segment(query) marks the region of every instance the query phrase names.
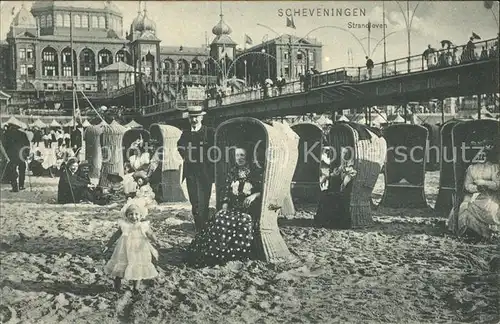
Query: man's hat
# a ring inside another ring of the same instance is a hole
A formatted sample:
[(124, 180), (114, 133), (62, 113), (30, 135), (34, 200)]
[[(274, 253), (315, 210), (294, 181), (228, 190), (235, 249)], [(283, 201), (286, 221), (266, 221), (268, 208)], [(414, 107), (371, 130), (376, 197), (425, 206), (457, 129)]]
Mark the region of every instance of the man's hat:
[(189, 106), (187, 110), (188, 114), (188, 117), (201, 116), (205, 115), (206, 113), (207, 112), (203, 111), (203, 107), (201, 106)]
[(110, 173), (107, 175), (107, 179), (108, 181), (116, 183), (124, 181), (123, 180), (123, 178), (117, 173)]

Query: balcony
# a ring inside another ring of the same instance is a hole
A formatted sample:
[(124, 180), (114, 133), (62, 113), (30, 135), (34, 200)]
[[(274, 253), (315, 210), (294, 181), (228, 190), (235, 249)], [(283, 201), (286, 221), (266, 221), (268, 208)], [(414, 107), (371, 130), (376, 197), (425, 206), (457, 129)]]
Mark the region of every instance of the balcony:
[[(45, 81), (65, 81), (67, 82), (72, 80), (72, 77), (70, 76), (46, 76), (42, 75), (40, 78), (40, 80)], [(97, 81), (97, 76), (75, 76), (74, 79), (76, 81)]]

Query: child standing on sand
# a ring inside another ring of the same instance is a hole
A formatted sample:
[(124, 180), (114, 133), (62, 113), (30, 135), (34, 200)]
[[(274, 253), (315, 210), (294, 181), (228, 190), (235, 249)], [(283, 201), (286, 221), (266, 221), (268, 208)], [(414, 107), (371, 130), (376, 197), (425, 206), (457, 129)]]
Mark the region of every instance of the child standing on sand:
[(150, 222), (144, 220), (148, 212), (146, 207), (136, 201), (130, 201), (122, 209), (125, 219), (118, 221), (119, 228), (113, 235), (104, 249), (103, 254), (116, 242), (117, 243), (111, 258), (106, 265), (104, 269), (105, 273), (114, 277), (114, 287), (118, 292), (121, 287), (121, 283), (122, 279), (134, 281), (133, 287), (133, 291), (137, 293), (139, 291), (141, 280), (150, 279), (157, 277), (158, 273), (152, 262), (152, 257), (158, 260), (158, 251), (151, 245), (150, 240), (156, 245), (159, 245), (156, 237), (150, 227)]

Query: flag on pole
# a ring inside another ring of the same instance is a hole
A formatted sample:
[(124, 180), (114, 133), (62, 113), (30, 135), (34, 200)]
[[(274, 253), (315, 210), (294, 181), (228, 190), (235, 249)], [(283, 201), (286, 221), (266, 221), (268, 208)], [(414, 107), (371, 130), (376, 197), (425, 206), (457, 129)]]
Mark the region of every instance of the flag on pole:
[(291, 28), (296, 29), (296, 27), (293, 20), (293, 17), (291, 17), (291, 18), (287, 16), (286, 19), (286, 27), (290, 27)]
[(245, 41), (244, 39), (245, 44), (251, 45), (253, 44), (253, 40), (246, 34), (245, 35)]

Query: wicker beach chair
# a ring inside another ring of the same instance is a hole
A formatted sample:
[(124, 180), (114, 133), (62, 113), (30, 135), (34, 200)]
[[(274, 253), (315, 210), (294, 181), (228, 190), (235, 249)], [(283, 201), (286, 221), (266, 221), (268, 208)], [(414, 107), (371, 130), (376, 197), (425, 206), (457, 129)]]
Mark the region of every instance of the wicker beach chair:
[[(299, 137), (288, 124), (286, 124), (279, 122), (274, 121), (270, 123), (273, 127), (281, 130), (286, 136), (288, 143), (289, 148), (287, 151), (288, 154), (283, 162), (292, 167), (296, 167), (298, 161), (299, 155), (298, 147), (299, 145)], [(287, 178), (283, 179), (282, 185), (285, 186), (289, 185), (288, 188), (284, 187), (283, 190), (286, 190), (287, 194), (285, 196), (283, 204), (281, 210), (281, 215), (294, 215), (296, 211), (293, 200), (291, 189), (291, 184), (293, 177), (293, 172), (290, 176), (290, 179)]]
[(292, 197), (300, 202), (317, 203), (319, 199), (320, 189), (319, 183), (321, 175), (322, 141), (323, 135), (323, 131), (321, 127), (314, 123), (301, 123), (291, 126), (292, 130), (296, 132), (299, 136), (298, 161), (292, 181)]
[(384, 130), (384, 136), (387, 142), (387, 150), (384, 179), (385, 179), (385, 188), (383, 196), (379, 206), (394, 208), (424, 208), (428, 207), (425, 195), (425, 169), (427, 156), (428, 132), (427, 128), (419, 125), (405, 124), (395, 124), (388, 127)]
[(142, 138), (145, 143), (149, 142), (150, 136), (150, 135), (149, 131), (142, 128), (127, 128), (127, 129), (123, 135), (123, 140), (122, 142), (124, 161), (128, 161), (130, 156), (134, 154), (135, 153), (129, 150), (129, 149), (133, 143), (137, 140), (142, 137)]
[(457, 123), (452, 130), (452, 146), (456, 153), (456, 157), (453, 162), (454, 180), (454, 184), (455, 192), (453, 200), (453, 211), (458, 212), (459, 207), (463, 200), (465, 194), (464, 189), (465, 174), (467, 169), (474, 161), (478, 161), (483, 153), (484, 144), (498, 141), (500, 132), (500, 122), (494, 120), (486, 119), (484, 120), (474, 120)]
[(97, 125), (89, 126), (85, 131), (84, 138), (85, 136), (85, 158), (88, 162), (90, 166), (90, 172), (89, 174), (91, 178), (99, 178), (102, 165), (102, 157), (100, 136), (103, 131), (103, 127), (108, 124), (102, 123)]
[(122, 146), (124, 133), (127, 129), (119, 124), (115, 120), (108, 125), (104, 126), (100, 138), (102, 154), (102, 164), (99, 183), (99, 186), (104, 187), (108, 187), (110, 184), (107, 175), (111, 173), (116, 173), (123, 177), (124, 173), (123, 148)]
[(372, 215), (372, 203), (371, 196), (385, 159), (387, 145), (385, 139), (375, 134), (364, 125), (347, 122), (334, 123), (327, 136), (327, 140), (335, 154), (330, 165), (330, 171), (339, 166), (341, 159), (340, 153), (342, 148), (346, 148), (352, 153), (353, 167), (357, 172), (355, 176), (344, 190), (345, 194), (345, 199), (342, 203), (345, 207), (346, 213), (335, 217), (341, 221), (343, 227), (355, 228), (367, 226), (373, 224)]
[[(263, 175), (260, 213), (254, 221), (256, 234), (255, 254), (257, 258), (273, 262), (290, 259), (291, 255), (280, 233), (277, 222), (278, 213), (290, 192), (290, 186), (295, 166), (285, 162), (292, 155), (289, 134), (283, 131), (282, 127), (271, 126), (253, 118), (241, 117), (222, 122), (216, 130), (215, 141), (216, 145), (220, 150), (221, 156), (216, 161), (216, 190), (217, 208), (220, 209), (222, 204), (222, 192), (224, 188), (227, 174), (232, 166), (232, 159), (228, 156), (231, 152), (227, 149), (245, 143), (248, 149), (253, 150), (250, 155), (254, 164), (263, 168)], [(295, 146), (292, 150), (296, 150)]]
[(455, 190), (455, 185), (453, 163), (455, 156), (452, 144), (452, 130), (455, 125), (461, 121), (455, 119), (447, 122), (441, 126), (440, 135), (440, 170), (439, 189), (435, 204), (434, 211), (437, 215), (447, 218), (453, 206), (453, 197)]
[(426, 167), (426, 171), (435, 171), (439, 170), (440, 145), (440, 129), (439, 125), (425, 123), (425, 124), (421, 125), (428, 129), (428, 136), (427, 159)]
[[(183, 202), (187, 200), (187, 194), (183, 189), (181, 185), (182, 181), (182, 169), (183, 161), (177, 149), (177, 142), (182, 134), (181, 130), (173, 126), (157, 124), (152, 124), (150, 128), (151, 139), (158, 140), (162, 149), (160, 156), (161, 161), (158, 168), (161, 168), (160, 192), (159, 199), (162, 202)], [(156, 191), (158, 188), (152, 188)]]

